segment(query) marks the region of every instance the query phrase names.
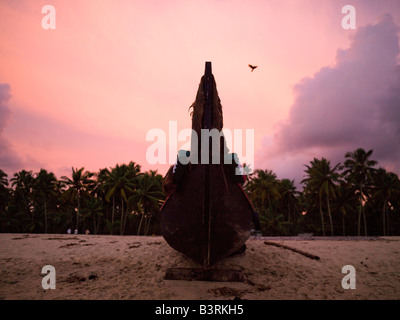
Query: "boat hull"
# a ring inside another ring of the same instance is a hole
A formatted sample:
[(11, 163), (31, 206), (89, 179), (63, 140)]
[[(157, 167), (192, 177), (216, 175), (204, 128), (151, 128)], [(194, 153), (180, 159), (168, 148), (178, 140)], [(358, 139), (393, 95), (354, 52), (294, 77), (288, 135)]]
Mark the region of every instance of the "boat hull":
[(181, 180), (177, 189), (166, 201), (161, 210), (161, 220), (163, 237), (171, 247), (206, 267), (234, 253), (241, 248), (249, 237), (252, 225), (253, 209), (240, 184), (236, 184), (223, 165), (200, 165), (191, 165)]

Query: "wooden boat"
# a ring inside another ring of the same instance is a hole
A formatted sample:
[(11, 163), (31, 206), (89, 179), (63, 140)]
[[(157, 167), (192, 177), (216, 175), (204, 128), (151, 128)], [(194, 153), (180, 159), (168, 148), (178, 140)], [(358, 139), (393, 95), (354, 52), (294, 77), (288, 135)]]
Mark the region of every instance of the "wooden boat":
[[(161, 209), (161, 220), (163, 237), (171, 247), (192, 259), (207, 268), (218, 261), (234, 253), (243, 247), (250, 234), (254, 210), (241, 185), (238, 180), (242, 176), (235, 176), (235, 170), (236, 164), (225, 164), (221, 158), (221, 164), (190, 163), (186, 165), (180, 164), (181, 173), (176, 172), (173, 178), (174, 190), (169, 196)], [(198, 132), (202, 129), (222, 129), (222, 113), (214, 78), (211, 71), (211, 62), (206, 62), (206, 69), (201, 81), (194, 106), (192, 122), (192, 129)], [(221, 156), (227, 151), (222, 137)], [(208, 151), (211, 161), (212, 140)], [(201, 143), (199, 141), (197, 154), (200, 154)], [(195, 122), (201, 117), (200, 124)], [(197, 110), (200, 104), (202, 110)]]

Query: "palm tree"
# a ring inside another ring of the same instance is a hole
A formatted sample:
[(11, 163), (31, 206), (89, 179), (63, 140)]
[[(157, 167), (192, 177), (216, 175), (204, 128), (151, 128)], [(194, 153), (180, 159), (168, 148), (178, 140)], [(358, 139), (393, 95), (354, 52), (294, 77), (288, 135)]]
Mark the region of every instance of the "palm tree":
[(80, 210), (81, 204), (81, 199), (88, 189), (94, 182), (91, 178), (94, 174), (88, 171), (84, 171), (84, 167), (80, 168), (79, 170), (72, 167), (72, 180), (68, 177), (64, 176), (61, 177), (61, 181), (69, 187), (64, 193), (65, 196), (72, 201), (75, 199), (77, 202), (76, 228), (77, 230), (79, 227)]
[[(14, 214), (21, 224), (21, 228), (18, 230), (23, 230), (25, 229), (32, 233), (36, 227), (36, 223), (35, 218), (33, 214), (33, 207), (32, 194), (34, 177), (31, 171), (22, 170), (16, 173), (10, 181), (14, 189), (13, 196), (13, 201), (15, 202), (14, 209)], [(25, 222), (26, 218), (29, 220)]]
[(45, 223), (45, 233), (49, 232), (48, 231), (48, 225), (47, 212), (48, 204), (49, 200), (57, 194), (56, 190), (57, 184), (57, 180), (54, 174), (50, 172), (49, 174), (45, 169), (41, 169), (39, 173), (37, 173), (34, 182), (34, 194), (38, 200), (42, 202), (44, 207)]
[(324, 222), (322, 208), (322, 199), (325, 194), (326, 198), (326, 201), (331, 230), (331, 234), (333, 237), (333, 224), (329, 199), (331, 195), (334, 199), (336, 196), (337, 184), (339, 177), (337, 170), (340, 164), (338, 163), (334, 168), (330, 169), (330, 162), (324, 158), (320, 160), (314, 158), (314, 160), (310, 162), (310, 165), (306, 165), (307, 169), (304, 171), (307, 173), (308, 177), (301, 182), (306, 184), (305, 188), (310, 190), (313, 193), (317, 193), (319, 201), (321, 218), (323, 230), (323, 234), (325, 235)]
[(367, 236), (367, 226), (365, 212), (363, 202), (365, 199), (365, 188), (368, 187), (368, 183), (372, 178), (373, 166), (377, 165), (377, 161), (371, 160), (369, 159), (373, 152), (372, 149), (367, 152), (363, 148), (359, 148), (352, 152), (347, 152), (345, 155), (344, 169), (345, 169), (343, 173), (348, 178), (349, 182), (354, 184), (356, 188), (359, 195), (359, 204), (358, 227), (358, 236), (360, 236), (361, 222), (361, 215), (363, 216), (364, 222), (364, 228), (365, 236)]
[(247, 192), (249, 193), (249, 197), (260, 212), (267, 208), (271, 211), (273, 201), (278, 200), (281, 196), (278, 189), (279, 187), (278, 181), (275, 174), (271, 171), (258, 169), (250, 177), (245, 187)]
[(135, 192), (137, 180), (137, 176), (139, 175), (140, 167), (131, 162), (129, 165), (117, 165), (108, 172), (108, 175), (104, 186), (107, 190), (106, 197), (106, 201), (109, 201), (112, 196), (113, 198), (113, 205), (112, 218), (111, 225), (112, 223), (112, 228), (111, 232), (113, 232), (114, 221), (115, 203), (115, 196), (119, 195), (121, 203), (120, 212), (120, 234), (122, 235), (124, 231), (125, 226), (127, 217), (127, 213), (123, 206), (128, 202), (129, 195), (131, 195)]
[(0, 169), (0, 220), (0, 232), (4, 232), (5, 230), (5, 225), (2, 223), (6, 224), (7, 222), (7, 217), (6, 213), (9, 200), (10, 191), (8, 187), (9, 183), (7, 178), (7, 174)]
[(336, 199), (336, 207), (338, 211), (342, 214), (342, 235), (345, 236), (346, 234), (346, 225), (345, 220), (350, 214), (350, 213), (354, 211), (354, 205), (353, 205), (356, 199), (354, 196), (354, 188), (344, 180), (340, 180), (337, 194)]
[(262, 227), (263, 234), (266, 234), (270, 236), (279, 236), (286, 235), (288, 232), (288, 228), (291, 224), (289, 222), (285, 221), (284, 217), (282, 214), (278, 214), (270, 213), (266, 212), (265, 214), (261, 214), (260, 217), (261, 229)]
[(389, 221), (388, 208), (390, 205), (390, 199), (395, 195), (400, 195), (400, 181), (398, 177), (395, 173), (387, 172), (384, 168), (380, 168), (375, 171), (374, 178), (374, 196), (382, 202), (382, 217), (383, 235), (386, 236), (389, 229)]
[(135, 162), (132, 161), (127, 165), (128, 169), (128, 176), (130, 180), (136, 180), (138, 176), (142, 175), (144, 173), (140, 173), (141, 169), (141, 167), (140, 165), (135, 163)]
[(146, 173), (138, 178), (138, 183), (137, 188), (134, 193), (129, 199), (129, 202), (136, 204), (136, 208), (141, 214), (141, 219), (138, 228), (137, 235), (139, 235), (142, 227), (143, 221), (146, 217), (147, 223), (144, 229), (144, 233), (147, 234), (150, 225), (151, 217), (151, 209), (159, 207), (160, 200), (164, 199), (164, 194), (162, 191), (161, 186), (157, 177), (156, 180), (154, 175)]
[(3, 188), (7, 188), (9, 184), (8, 180), (7, 179), (7, 174), (3, 171), (0, 169), (0, 188), (3, 187)]
[(108, 212), (106, 208), (106, 203), (110, 203), (110, 197), (112, 196), (107, 197), (108, 193), (112, 187), (111, 178), (110, 179), (111, 172), (108, 168), (104, 168), (99, 170), (99, 171), (96, 175), (97, 179), (96, 180), (96, 184), (93, 188), (92, 191), (95, 196), (103, 199), (103, 207), (106, 213), (105, 221), (107, 227), (110, 231), (111, 234), (113, 234), (114, 219), (115, 205), (115, 197), (112, 193), (113, 201), (111, 207), (111, 224), (107, 214)]
[(281, 179), (279, 183), (278, 189), (281, 197), (281, 201), (283, 205), (287, 206), (287, 213), (288, 211), (287, 221), (290, 222), (291, 220), (291, 214), (297, 201), (296, 195), (297, 196), (299, 192), (295, 190), (297, 189), (296, 188), (294, 184), (294, 180), (285, 179)]
[(85, 204), (86, 204), (84, 209), (82, 209), (82, 215), (86, 218), (92, 218), (93, 222), (93, 234), (98, 234), (100, 224), (100, 220), (103, 215), (103, 202), (97, 197), (93, 196), (93, 197), (88, 198)]
[(22, 170), (14, 174), (14, 176), (10, 181), (12, 182), (12, 186), (18, 188), (23, 189), (30, 192), (32, 191), (33, 181), (34, 180), (33, 176), (32, 171), (31, 171)]

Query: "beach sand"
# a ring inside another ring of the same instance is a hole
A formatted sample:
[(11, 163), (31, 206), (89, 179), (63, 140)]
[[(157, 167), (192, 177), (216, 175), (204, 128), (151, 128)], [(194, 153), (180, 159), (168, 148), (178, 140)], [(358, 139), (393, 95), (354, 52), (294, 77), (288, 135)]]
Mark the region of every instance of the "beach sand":
[[(245, 278), (245, 282), (221, 282), (170, 280), (164, 280), (166, 269), (176, 267), (200, 267), (198, 265), (174, 250), (159, 236), (147, 237), (125, 236), (34, 234), (0, 234), (0, 299), (33, 299), (37, 300), (58, 299), (88, 299), (92, 300), (103, 299), (144, 299), (149, 300), (160, 299), (211, 300), (240, 298), (252, 300), (291, 299), (340, 299), (400, 299), (400, 237), (382, 237), (371, 240), (320, 240), (276, 239), (272, 241), (316, 255), (321, 260), (315, 260), (287, 249), (265, 244), (263, 239), (248, 239), (246, 252), (227, 258), (212, 267), (220, 269), (234, 269), (241, 270)], [(43, 290), (41, 269), (46, 265), (53, 265), (56, 271), (56, 289)], [(342, 278), (347, 275), (341, 272), (344, 265), (353, 265), (356, 272), (356, 289), (342, 289)]]

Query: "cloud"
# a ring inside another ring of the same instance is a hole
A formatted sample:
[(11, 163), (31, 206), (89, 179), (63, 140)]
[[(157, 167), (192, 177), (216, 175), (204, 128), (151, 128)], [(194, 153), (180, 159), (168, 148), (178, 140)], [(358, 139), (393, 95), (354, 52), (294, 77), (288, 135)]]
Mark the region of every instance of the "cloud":
[(11, 113), (6, 104), (10, 98), (11, 97), (10, 90), (10, 86), (7, 84), (1, 84), (0, 82), (0, 132), (1, 134), (3, 130), (6, 125)]
[(9, 172), (14, 171), (22, 166), (22, 161), (18, 154), (14, 150), (11, 143), (4, 137), (4, 130), (7, 125), (11, 115), (11, 112), (7, 105), (7, 103), (11, 97), (9, 84), (0, 84), (0, 169), (8, 173)]
[[(338, 49), (335, 66), (322, 68), (311, 78), (304, 78), (294, 86), (295, 100), (290, 110), (288, 118), (276, 125), (273, 137), (267, 137), (264, 141), (264, 150), (256, 163), (284, 173), (293, 173), (294, 167), (301, 171), (295, 176), (299, 179), (303, 173), (304, 165), (316, 157), (326, 157), (333, 162), (343, 161), (345, 152), (354, 150), (359, 147), (366, 149), (374, 149), (373, 158), (388, 169), (399, 172), (400, 168), (400, 67), (396, 64), (399, 48), (398, 28), (390, 15), (386, 13), (377, 24), (360, 27), (354, 35), (350, 46), (347, 50)], [(273, 168), (272, 165), (277, 165), (278, 169)]]

